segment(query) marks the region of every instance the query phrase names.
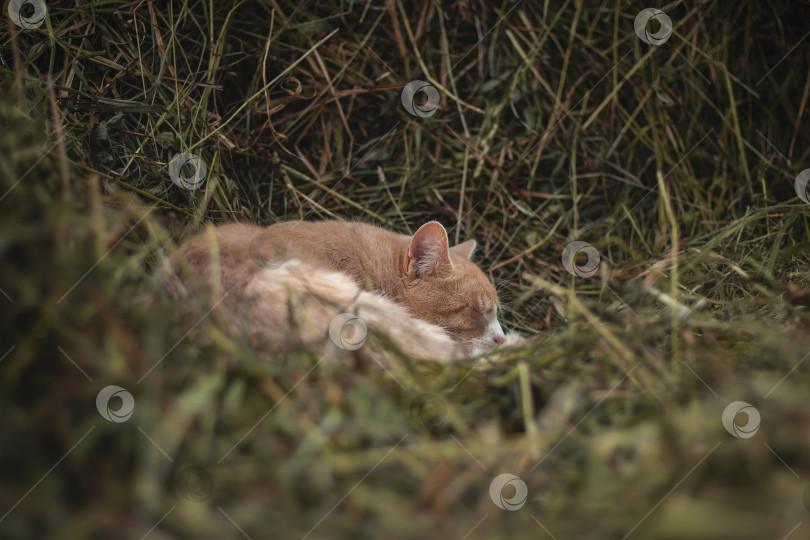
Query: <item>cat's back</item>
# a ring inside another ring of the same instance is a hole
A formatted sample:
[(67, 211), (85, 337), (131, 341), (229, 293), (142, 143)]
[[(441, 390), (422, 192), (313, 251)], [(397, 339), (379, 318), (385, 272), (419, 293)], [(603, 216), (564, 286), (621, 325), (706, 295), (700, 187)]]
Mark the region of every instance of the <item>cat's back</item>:
[(348, 274), (355, 277), (367, 274), (384, 281), (385, 273), (396, 267), (397, 257), (403, 246), (407, 244), (409, 237), (367, 223), (348, 221), (327, 220), (314, 222), (302, 221), (291, 221), (274, 224), (266, 230), (282, 244), (285, 260), (299, 260)]
[(278, 223), (270, 226), (267, 230), (291, 240), (305, 240), (314, 246), (323, 243), (346, 245), (361, 245), (376, 246), (394, 243), (400, 243), (407, 236), (390, 231), (378, 226), (362, 222), (332, 220), (312, 221), (293, 220)]

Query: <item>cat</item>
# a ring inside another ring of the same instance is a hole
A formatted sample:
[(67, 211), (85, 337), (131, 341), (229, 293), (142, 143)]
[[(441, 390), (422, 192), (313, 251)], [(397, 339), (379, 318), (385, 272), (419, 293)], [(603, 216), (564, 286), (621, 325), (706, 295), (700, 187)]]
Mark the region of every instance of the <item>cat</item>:
[[(186, 266), (194, 276), (211, 287), (213, 304), (220, 303), (229, 325), (246, 333), (254, 344), (280, 350), (296, 343), (308, 344), (324, 338), (336, 318), (362, 327), (356, 331), (387, 335), (394, 347), (415, 358), (430, 358), (446, 362), (477, 355), (508, 341), (497, 319), (498, 301), (495, 289), (477, 265), (469, 261), (477, 244), (472, 239), (450, 248), (445, 228), (435, 220), (424, 224), (411, 236), (395, 233), (373, 225), (357, 222), (325, 221), (288, 221), (265, 227), (244, 223), (221, 225), (192, 237), (181, 245), (172, 267)], [(343, 327), (332, 338), (343, 349)]]

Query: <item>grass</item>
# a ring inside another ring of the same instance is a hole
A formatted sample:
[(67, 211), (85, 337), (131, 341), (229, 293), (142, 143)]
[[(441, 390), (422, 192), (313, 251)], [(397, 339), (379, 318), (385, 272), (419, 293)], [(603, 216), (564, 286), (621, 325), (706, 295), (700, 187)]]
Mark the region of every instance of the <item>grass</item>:
[[(634, 32), (634, 18), (646, 5), (618, 2), (403, 3), (327, 2), (162, 3), (109, 1), (88, 4), (50, 2), (43, 25), (26, 30), (7, 20), (0, 30), (0, 269), (2, 333), (0, 340), (0, 536), (4, 538), (736, 538), (803, 538), (808, 530), (810, 464), (808, 234), (810, 206), (796, 195), (795, 180), (810, 160), (810, 131), (804, 128), (809, 90), (805, 1), (730, 4), (719, 0), (660, 4), (674, 25), (667, 42), (651, 47)], [(445, 223), (453, 240), (478, 239), (477, 260), (500, 290), (504, 325), (529, 337), (528, 342), (473, 365), (404, 364), (394, 376), (381, 370), (362, 348), (351, 366), (323, 366), (311, 350), (270, 359), (227, 337), (199, 307), (172, 303), (153, 273), (160, 258), (205, 224), (242, 220), (260, 223), (329, 217), (364, 220), (408, 233), (430, 218)], [(100, 390), (116, 384), (132, 394), (136, 409), (126, 422), (106, 421), (94, 406)], [(432, 116), (412, 117), (401, 104), (401, 88), (416, 79), (437, 87), (440, 101)], [(208, 166), (199, 190), (183, 189), (171, 181), (167, 164), (179, 152), (195, 153)], [(723, 411), (735, 400), (751, 404), (761, 417), (758, 431), (750, 438), (733, 437), (722, 424)], [(527, 484), (527, 499), (518, 511), (501, 510), (490, 496), (490, 483), (504, 472)], [(569, 274), (560, 257), (575, 239), (592, 245), (600, 259), (590, 278)]]

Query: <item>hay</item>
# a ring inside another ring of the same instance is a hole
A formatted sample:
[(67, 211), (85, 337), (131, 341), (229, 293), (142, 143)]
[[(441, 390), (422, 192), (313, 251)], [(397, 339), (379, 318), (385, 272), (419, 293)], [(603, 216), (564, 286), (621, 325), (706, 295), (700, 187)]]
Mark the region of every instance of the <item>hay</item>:
[[(640, 6), (611, 2), (404, 3), (138, 2), (111, 1), (93, 4), (50, 2), (42, 25), (27, 30), (8, 19), (0, 31), (3, 82), (0, 100), (0, 263), (3, 336), (0, 340), (0, 436), (4, 474), (0, 483), (0, 535), (4, 538), (727, 538), (804, 538), (810, 510), (808, 312), (808, 205), (793, 188), (810, 155), (810, 131), (804, 128), (809, 88), (805, 2), (661, 4), (672, 22), (671, 35), (658, 46), (646, 44), (633, 29)], [(359, 350), (355, 366), (324, 366), (309, 350), (269, 359), (228, 338), (198, 306), (172, 304), (154, 277), (160, 257), (207, 222), (327, 218), (362, 219), (408, 233), (430, 218), (447, 224), (452, 240), (478, 239), (477, 260), (500, 288), (505, 326), (533, 336), (527, 343), (471, 366), (411, 365), (392, 377)], [(760, 415), (759, 429), (751, 438), (735, 437), (722, 425), (723, 412), (735, 401), (749, 402)], [(100, 390), (114, 384), (133, 395), (134, 411), (128, 419), (112, 417), (121, 401), (95, 409)], [(184, 167), (173, 183), (169, 163), (180, 153), (196, 154), (207, 168), (197, 180)], [(427, 81), (436, 94), (418, 94), (411, 114), (400, 98), (408, 82)], [(586, 242), (599, 256), (595, 263), (564, 249), (573, 241)], [(513, 512), (507, 506), (522, 481), (526, 486), (526, 504)], [(668, 33), (668, 26), (650, 22), (650, 34)]]

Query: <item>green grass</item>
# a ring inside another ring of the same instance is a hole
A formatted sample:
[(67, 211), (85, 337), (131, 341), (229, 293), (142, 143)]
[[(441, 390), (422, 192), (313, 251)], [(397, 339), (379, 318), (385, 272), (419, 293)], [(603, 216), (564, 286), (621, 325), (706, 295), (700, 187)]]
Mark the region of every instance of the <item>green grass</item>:
[[(650, 47), (635, 34), (632, 22), (645, 5), (620, 2), (385, 3), (333, 2), (158, 3), (109, 1), (85, 5), (49, 1), (45, 24), (25, 31), (7, 20), (0, 28), (0, 324), (0, 538), (660, 538), (805, 538), (810, 530), (810, 364), (809, 205), (796, 196), (793, 180), (810, 162), (807, 2), (733, 3), (718, 1), (658, 4), (671, 18), (674, 32), (664, 44)], [(350, 366), (327, 366), (310, 350), (267, 358), (225, 335), (203, 306), (172, 302), (153, 273), (161, 257), (207, 223), (329, 218), (359, 219), (408, 233), (432, 218), (446, 224), (452, 241), (478, 240), (476, 259), (500, 290), (504, 326), (527, 335), (528, 342), (473, 365), (445, 366), (405, 362), (395, 374), (385, 373), (361, 347)], [(431, 82), (442, 98), (433, 116), (410, 116), (400, 101), (401, 88), (414, 79)], [(209, 170), (199, 190), (184, 190), (171, 181), (167, 164), (179, 151), (197, 154)], [(106, 421), (96, 409), (96, 397), (108, 385), (120, 385), (134, 396), (134, 414), (122, 423)], [(734, 438), (722, 425), (723, 410), (735, 400), (753, 404), (762, 420), (753, 438)], [(489, 496), (490, 482), (501, 473), (515, 474), (528, 486), (525, 506), (502, 511)], [(570, 275), (561, 259), (565, 246), (578, 239), (597, 249), (601, 264), (591, 278)]]

